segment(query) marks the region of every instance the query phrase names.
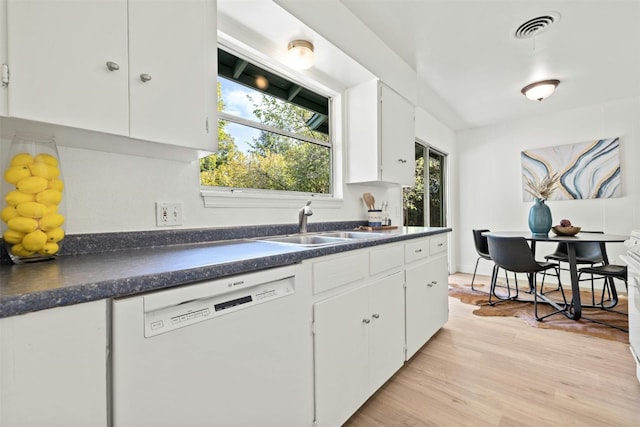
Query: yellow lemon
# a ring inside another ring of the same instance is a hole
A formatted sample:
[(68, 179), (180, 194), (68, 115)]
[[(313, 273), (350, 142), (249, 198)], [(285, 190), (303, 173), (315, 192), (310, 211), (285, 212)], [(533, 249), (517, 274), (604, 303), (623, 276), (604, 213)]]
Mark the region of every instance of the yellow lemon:
[(58, 213), (54, 213), (43, 216), (40, 220), (39, 223), (41, 230), (46, 231), (52, 230), (61, 226), (64, 222), (64, 216)]
[(10, 166), (26, 166), (30, 165), (34, 163), (34, 160), (30, 153), (20, 153), (18, 154), (17, 154), (12, 158), (10, 162)]
[(49, 205), (51, 206), (47, 206), (47, 210), (44, 216), (52, 214), (57, 212), (58, 208), (58, 205)]
[(30, 171), (33, 176), (43, 177), (48, 180), (57, 178), (60, 174), (60, 170), (56, 166), (50, 165), (46, 163), (35, 163), (29, 166)]
[(6, 230), (3, 234), (3, 238), (5, 242), (12, 244), (14, 244), (22, 242), (22, 240), (25, 234), (12, 230), (8, 229), (10, 230)]
[(38, 227), (38, 223), (35, 219), (22, 217), (18, 216), (9, 220), (7, 223), (8, 228), (15, 231), (22, 233), (29, 233), (36, 230)]
[(58, 252), (59, 250), (59, 246), (57, 243), (49, 242), (44, 245), (42, 249), (38, 251), (41, 254), (48, 255), (52, 255)]
[(40, 218), (44, 216), (48, 211), (47, 205), (37, 202), (24, 202), (26, 203), (21, 203), (16, 206), (15, 209), (20, 216), (30, 218)]
[(21, 203), (33, 201), (35, 200), (35, 194), (28, 194), (16, 190), (8, 192), (5, 196), (5, 200), (9, 206), (15, 206)]
[(23, 179), (31, 176), (31, 172), (27, 166), (23, 165), (24, 166), (12, 166), (7, 169), (4, 174), (4, 178), (8, 183), (15, 184), (19, 181)]
[(11, 248), (11, 253), (17, 256), (24, 257), (30, 256), (34, 254), (34, 252), (32, 251), (28, 251), (28, 250), (24, 248), (22, 244), (19, 243), (14, 245)]
[(16, 183), (16, 189), (23, 193), (31, 194), (35, 194), (47, 189), (48, 183), (47, 179), (39, 176), (31, 176), (21, 180)]
[(26, 250), (35, 252), (41, 250), (44, 246), (47, 241), (47, 236), (42, 230), (36, 230), (32, 232), (25, 235), (22, 241), (22, 245)]
[(6, 223), (10, 219), (18, 216), (18, 212), (14, 206), (7, 206), (0, 211), (0, 219)]
[(50, 230), (45, 233), (47, 237), (47, 241), (51, 243), (56, 243), (60, 241), (64, 238), (64, 230), (61, 228), (55, 228), (51, 230)]
[(62, 199), (62, 194), (60, 191), (52, 189), (48, 189), (43, 191), (36, 194), (35, 196), (35, 200), (40, 203), (47, 205), (47, 206), (59, 204)]
[(58, 167), (58, 161), (56, 157), (52, 155), (45, 153), (41, 153), (37, 155), (36, 155), (34, 159), (34, 163), (45, 163), (54, 166)]
[(64, 184), (62, 180), (58, 179), (51, 179), (48, 184), (48, 188), (56, 190), (61, 191), (64, 189)]

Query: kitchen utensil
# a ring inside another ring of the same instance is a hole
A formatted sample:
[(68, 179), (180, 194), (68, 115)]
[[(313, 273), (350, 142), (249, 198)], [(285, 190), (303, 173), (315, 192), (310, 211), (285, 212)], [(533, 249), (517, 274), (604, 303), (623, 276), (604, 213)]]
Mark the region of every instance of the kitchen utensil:
[(362, 195), (362, 197), (368, 210), (373, 210), (375, 207), (375, 199), (373, 195), (371, 193), (367, 192)]

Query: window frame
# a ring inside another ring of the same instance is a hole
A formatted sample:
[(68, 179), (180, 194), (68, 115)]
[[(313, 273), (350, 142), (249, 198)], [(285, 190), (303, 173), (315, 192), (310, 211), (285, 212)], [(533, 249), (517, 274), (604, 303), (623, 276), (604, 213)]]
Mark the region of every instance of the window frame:
[(205, 207), (246, 207), (279, 208), (299, 207), (300, 202), (304, 200), (313, 200), (321, 203), (323, 207), (332, 208), (339, 208), (343, 206), (342, 193), (342, 148), (341, 133), (342, 95), (307, 76), (297, 74), (260, 53), (245, 46), (243, 47), (228, 41), (219, 43), (217, 47), (295, 83), (328, 98), (329, 104), (329, 142), (324, 141), (300, 135), (267, 125), (262, 124), (223, 112), (217, 111), (216, 126), (219, 120), (225, 120), (245, 126), (274, 133), (306, 142), (317, 144), (329, 148), (330, 152), (330, 171), (331, 187), (329, 193), (315, 193), (251, 188), (200, 186), (200, 191), (205, 203)]

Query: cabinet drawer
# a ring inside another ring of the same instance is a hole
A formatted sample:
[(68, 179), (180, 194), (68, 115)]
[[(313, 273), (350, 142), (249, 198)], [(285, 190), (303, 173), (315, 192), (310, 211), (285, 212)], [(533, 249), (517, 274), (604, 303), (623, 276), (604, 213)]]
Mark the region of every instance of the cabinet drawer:
[(430, 244), (429, 253), (431, 256), (445, 252), (446, 252), (447, 248), (447, 234), (442, 234), (444, 235), (434, 237), (430, 239), (429, 244)]
[(403, 245), (391, 245), (389, 246), (383, 246), (371, 250), (370, 257), (370, 274), (375, 275), (383, 272), (403, 265)]
[(322, 261), (314, 262), (312, 269), (313, 279), (313, 293), (316, 294), (363, 279), (368, 275), (368, 258), (366, 252), (360, 253)]
[(417, 240), (413, 240), (405, 244), (405, 262), (408, 263), (421, 259), (425, 258), (429, 256), (429, 251), (430, 239), (419, 239)]

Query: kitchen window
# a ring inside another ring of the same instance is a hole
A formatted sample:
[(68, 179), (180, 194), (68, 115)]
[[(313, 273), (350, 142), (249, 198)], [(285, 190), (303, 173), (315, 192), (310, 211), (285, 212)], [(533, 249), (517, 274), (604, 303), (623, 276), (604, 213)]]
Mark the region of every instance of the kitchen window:
[(218, 54), (218, 129), (219, 151), (200, 160), (200, 182), (203, 187), (229, 193), (258, 193), (263, 195), (267, 192), (287, 196), (331, 195), (333, 190), (332, 168), (333, 150), (331, 138), (330, 98), (314, 91), (289, 78), (260, 66), (220, 48)]

